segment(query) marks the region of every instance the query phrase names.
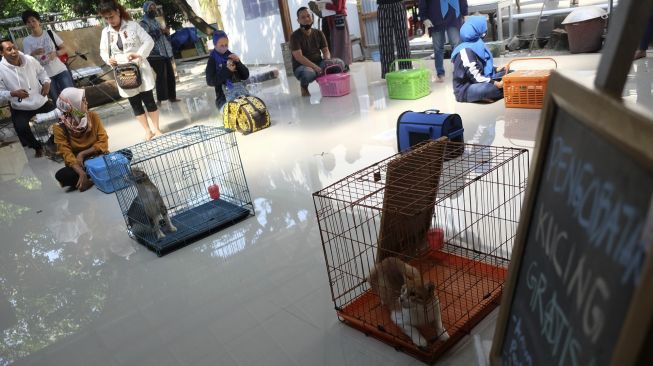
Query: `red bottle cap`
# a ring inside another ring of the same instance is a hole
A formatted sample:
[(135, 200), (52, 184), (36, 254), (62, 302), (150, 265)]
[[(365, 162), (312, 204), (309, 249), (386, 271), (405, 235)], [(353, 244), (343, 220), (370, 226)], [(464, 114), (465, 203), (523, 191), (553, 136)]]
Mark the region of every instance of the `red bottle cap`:
[(219, 199), (220, 195), (219, 186), (215, 184), (208, 187), (208, 192), (211, 199), (215, 200)]

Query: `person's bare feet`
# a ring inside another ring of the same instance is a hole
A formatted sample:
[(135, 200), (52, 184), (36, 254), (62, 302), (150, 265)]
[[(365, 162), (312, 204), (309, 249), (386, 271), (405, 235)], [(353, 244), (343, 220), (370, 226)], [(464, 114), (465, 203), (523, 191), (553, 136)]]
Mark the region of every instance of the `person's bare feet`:
[(637, 60), (643, 58), (647, 56), (647, 54), (646, 50), (641, 50), (637, 49), (634, 55), (634, 60)]
[(163, 135), (163, 132), (159, 130), (155, 130), (154, 133), (154, 137), (158, 137)]
[(150, 131), (147, 131), (145, 136), (145, 140), (148, 141), (149, 141), (156, 135)]
[(444, 75), (437, 75), (436, 79), (435, 81), (439, 83), (443, 83), (445, 80), (445, 79)]
[(307, 97), (311, 96), (310, 92), (309, 92), (307, 87), (301, 86), (300, 85), (301, 91), (302, 98), (303, 97)]

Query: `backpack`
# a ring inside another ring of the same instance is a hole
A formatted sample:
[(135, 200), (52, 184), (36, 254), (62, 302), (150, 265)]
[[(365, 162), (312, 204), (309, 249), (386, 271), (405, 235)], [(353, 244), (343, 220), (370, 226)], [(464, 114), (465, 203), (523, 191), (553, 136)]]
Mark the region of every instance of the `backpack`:
[(247, 134), (261, 130), (270, 126), (270, 116), (264, 102), (259, 98), (252, 96), (241, 96), (231, 101), (226, 103), (223, 112), (224, 127), (238, 131), (246, 135)]

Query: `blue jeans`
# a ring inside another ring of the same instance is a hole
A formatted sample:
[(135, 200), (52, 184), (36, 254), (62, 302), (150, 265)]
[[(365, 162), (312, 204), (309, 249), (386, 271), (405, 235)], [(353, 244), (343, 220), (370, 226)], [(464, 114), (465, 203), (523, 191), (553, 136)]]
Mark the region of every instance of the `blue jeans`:
[(640, 42), (639, 50), (647, 50), (651, 41), (653, 37), (653, 14), (650, 15), (647, 25), (645, 29), (645, 32)]
[(468, 87), (465, 98), (466, 102), (475, 102), (486, 101), (490, 100), (495, 101), (502, 99), (504, 96), (503, 89), (498, 88), (491, 82), (489, 83), (478, 83), (472, 84)]
[[(293, 71), (295, 76), (299, 81), (302, 87), (306, 87), (316, 79), (319, 75), (312, 69), (303, 65), (301, 65)], [(324, 70), (325, 64), (323, 60), (318, 66)]]
[(445, 73), (443, 62), (444, 58), (445, 32), (447, 33), (452, 50), (460, 43), (460, 33), (458, 28), (454, 26), (445, 29), (435, 30), (431, 33), (434, 51), (435, 65), (436, 71), (438, 76), (443, 76)]
[(66, 70), (56, 75), (51, 77), (50, 76), (51, 81), (49, 94), (55, 104), (57, 100), (59, 95), (63, 89), (70, 87), (74, 87), (73, 79), (70, 71)]

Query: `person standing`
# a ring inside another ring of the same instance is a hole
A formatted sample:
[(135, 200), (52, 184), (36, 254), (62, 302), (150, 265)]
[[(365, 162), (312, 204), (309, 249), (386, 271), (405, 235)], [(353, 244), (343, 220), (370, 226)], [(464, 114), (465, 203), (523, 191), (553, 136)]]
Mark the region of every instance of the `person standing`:
[(648, 48), (653, 38), (653, 13), (650, 14), (645, 30), (645, 32), (640, 41), (638, 48), (635, 53), (634, 60), (640, 59), (646, 57)]
[(160, 105), (162, 101), (178, 102), (176, 94), (176, 83), (173, 66), (173, 52), (172, 47), (168, 39), (170, 32), (170, 27), (163, 28), (156, 18), (157, 14), (157, 5), (152, 1), (146, 1), (143, 6), (144, 15), (140, 24), (155, 42), (154, 47), (147, 59), (154, 70), (156, 74), (156, 85), (157, 101)]
[(12, 121), (16, 132), (22, 145), (35, 149), (35, 157), (41, 157), (43, 153), (42, 145), (34, 136), (28, 123), (36, 114), (51, 112), (55, 107), (47, 98), (51, 82), (45, 70), (38, 61), (31, 56), (24, 54), (17, 49), (11, 40), (0, 40), (0, 53), (2, 57), (0, 64), (0, 101), (10, 100), (10, 109)]
[(460, 42), (460, 28), (463, 22), (463, 17), (467, 15), (468, 7), (467, 0), (420, 0), (419, 5), (419, 10), (420, 18), (432, 39), (434, 52), (435, 66), (437, 77), (436, 82), (444, 82), (445, 71), (443, 63), (444, 57), (445, 32), (453, 51)]
[[(379, 49), (381, 61), (382, 78), (385, 78), (385, 74), (390, 71), (390, 67), (395, 58), (395, 49), (396, 51), (396, 59), (406, 59), (411, 57), (407, 26), (406, 10), (402, 0), (377, 0), (378, 9), (377, 10), (379, 29)], [(399, 67), (403, 69), (410, 68), (410, 63), (399, 63)]]
[[(114, 0), (105, 0), (99, 4), (99, 13), (108, 25), (102, 30), (100, 44), (100, 57), (108, 64), (114, 67), (119, 64), (130, 63), (136, 63), (140, 70), (142, 82), (138, 88), (132, 89), (125, 89), (118, 87), (119, 92), (122, 97), (128, 98), (134, 114), (145, 131), (145, 140), (150, 140), (154, 137), (162, 135), (159, 126), (159, 113), (153, 94), (155, 83), (152, 69), (146, 58), (154, 46), (154, 41), (140, 25), (132, 20), (125, 8)], [(148, 113), (152, 124), (152, 129), (149, 125), (145, 109)]]
[(50, 30), (44, 31), (41, 24), (40, 14), (32, 10), (25, 10), (21, 16), (22, 20), (30, 32), (23, 42), (23, 52), (37, 59), (43, 67), (51, 80), (51, 84), (49, 94), (52, 100), (56, 101), (61, 91), (66, 88), (74, 85), (72, 75), (65, 64), (58, 57), (68, 53), (62, 39), (58, 36), (56, 32)]
[(351, 42), (347, 19), (346, 0), (330, 0), (330, 2), (317, 2), (313, 1), (309, 2), (309, 7), (316, 15), (321, 16), (324, 9), (334, 12), (336, 14), (322, 17), (322, 30), (325, 35), (332, 57), (340, 59), (345, 63), (345, 70), (349, 71), (349, 65), (353, 63)]

